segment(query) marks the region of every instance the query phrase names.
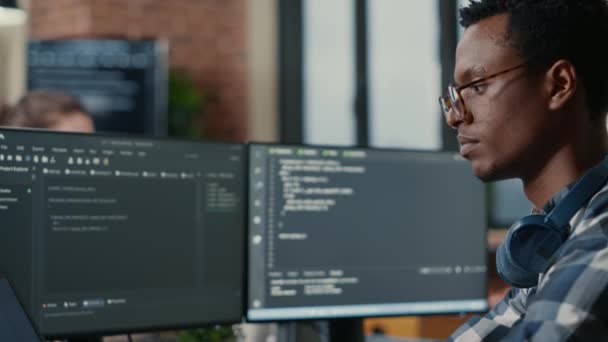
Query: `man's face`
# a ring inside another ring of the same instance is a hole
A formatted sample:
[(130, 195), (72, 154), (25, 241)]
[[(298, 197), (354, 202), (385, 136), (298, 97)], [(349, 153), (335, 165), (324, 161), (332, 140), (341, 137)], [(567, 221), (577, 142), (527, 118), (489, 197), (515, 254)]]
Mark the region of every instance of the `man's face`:
[(92, 120), (87, 113), (80, 112), (75, 112), (71, 113), (53, 113), (49, 115), (57, 115), (60, 119), (47, 129), (58, 131), (71, 132), (92, 133), (95, 131), (94, 124)]
[[(545, 138), (550, 137), (551, 121), (546, 106), (546, 94), (543, 94), (542, 75), (532, 75), (527, 68), (518, 68), (472, 87), (466, 88), (460, 92), (467, 109), (467, 113), (464, 120), (456, 121), (454, 126), (458, 129), (458, 139), (461, 146), (460, 153), (471, 162), (475, 175), (486, 181), (515, 177), (523, 178), (538, 166), (538, 160), (547, 150)], [(456, 51), (455, 81), (459, 84), (465, 84), (524, 63), (516, 49), (505, 40), (508, 18), (506, 14), (484, 19), (466, 29)]]

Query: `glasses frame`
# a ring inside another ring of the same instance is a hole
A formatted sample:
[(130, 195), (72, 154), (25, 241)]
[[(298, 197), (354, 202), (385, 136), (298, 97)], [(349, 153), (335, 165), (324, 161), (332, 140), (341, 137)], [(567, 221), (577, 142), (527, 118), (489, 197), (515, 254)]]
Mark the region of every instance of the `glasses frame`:
[(464, 100), (461, 94), (461, 91), (468, 88), (497, 77), (509, 72), (526, 66), (528, 63), (522, 63), (495, 73), (470, 82), (461, 86), (457, 86), (454, 84), (449, 84), (447, 94), (439, 97), (439, 102), (443, 113), (447, 121), (449, 113), (452, 109), (456, 117), (460, 120), (464, 120), (467, 110)]

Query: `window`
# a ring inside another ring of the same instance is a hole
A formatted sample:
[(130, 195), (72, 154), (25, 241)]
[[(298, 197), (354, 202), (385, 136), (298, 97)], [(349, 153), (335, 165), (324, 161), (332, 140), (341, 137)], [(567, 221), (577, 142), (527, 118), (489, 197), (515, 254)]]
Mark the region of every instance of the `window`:
[(378, 147), (396, 147), (422, 149), (457, 149), (453, 133), (445, 125), (436, 99), (448, 81), (447, 69), (451, 75), (456, 36), (455, 13), (456, 1), (350, 0), (280, 0), (280, 25), (281, 84), (279, 97), (282, 121), (281, 135), (283, 142), (340, 145), (367, 144)]
[(442, 116), (438, 109), (437, 98), (441, 91), (441, 64), (439, 58), (439, 40), (438, 3), (433, 1), (375, 0), (368, 2), (369, 40), (369, 67), (370, 141), (372, 146), (435, 149), (441, 148), (441, 132)]
[(354, 97), (355, 69), (354, 64), (354, 0), (304, 0), (303, 5), (303, 52), (304, 57), (303, 66), (303, 102), (304, 142), (313, 144), (350, 145), (355, 144)]

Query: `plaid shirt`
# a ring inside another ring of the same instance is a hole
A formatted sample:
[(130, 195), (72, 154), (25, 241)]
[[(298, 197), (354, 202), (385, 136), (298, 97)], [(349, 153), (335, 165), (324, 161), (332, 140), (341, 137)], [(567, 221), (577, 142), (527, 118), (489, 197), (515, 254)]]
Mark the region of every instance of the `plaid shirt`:
[[(589, 201), (587, 205), (579, 210), (570, 222), (570, 236), (555, 254), (546, 272), (541, 274), (536, 287), (526, 289), (512, 288), (494, 308), (483, 317), (473, 317), (455, 332), (447, 341), (608, 341), (608, 185), (606, 185)], [(565, 187), (545, 206), (544, 211), (548, 212), (563, 198), (569, 189)]]

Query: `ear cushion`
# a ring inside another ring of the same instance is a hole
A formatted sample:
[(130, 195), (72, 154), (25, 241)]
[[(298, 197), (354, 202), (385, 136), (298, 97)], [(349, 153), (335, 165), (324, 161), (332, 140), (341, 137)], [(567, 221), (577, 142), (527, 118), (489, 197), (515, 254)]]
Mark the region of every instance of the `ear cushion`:
[(559, 249), (565, 238), (558, 230), (545, 220), (546, 216), (538, 214), (527, 216), (516, 222), (510, 229), (505, 239), (498, 248), (496, 256), (497, 270), (500, 276), (506, 281), (514, 286), (522, 288), (531, 287), (537, 285), (539, 273), (545, 270), (549, 260), (554, 253)]
[(511, 260), (504, 243), (502, 243), (499, 247), (496, 254), (496, 265), (499, 276), (506, 282), (515, 287), (522, 288), (527, 288), (535, 286), (538, 282), (538, 274), (526, 271)]

